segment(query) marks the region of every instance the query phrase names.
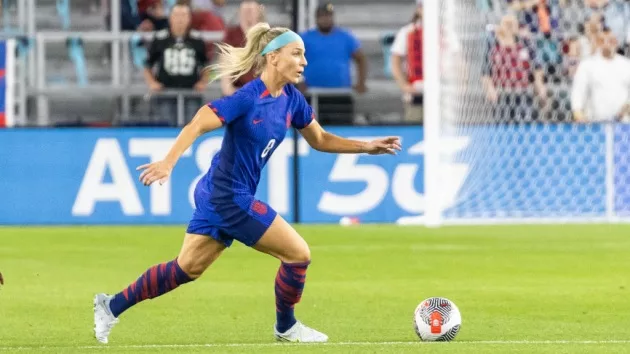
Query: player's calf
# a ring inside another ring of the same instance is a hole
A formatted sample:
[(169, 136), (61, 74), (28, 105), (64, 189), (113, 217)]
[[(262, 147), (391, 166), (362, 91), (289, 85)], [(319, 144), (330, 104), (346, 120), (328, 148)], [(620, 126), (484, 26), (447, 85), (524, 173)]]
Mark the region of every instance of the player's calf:
[(160, 296), (174, 289), (183, 284), (193, 281), (194, 279), (187, 275), (178, 264), (178, 259), (153, 266), (141, 275), (137, 280), (122, 291), (115, 295), (109, 304), (112, 314), (117, 317), (130, 307), (142, 301)]

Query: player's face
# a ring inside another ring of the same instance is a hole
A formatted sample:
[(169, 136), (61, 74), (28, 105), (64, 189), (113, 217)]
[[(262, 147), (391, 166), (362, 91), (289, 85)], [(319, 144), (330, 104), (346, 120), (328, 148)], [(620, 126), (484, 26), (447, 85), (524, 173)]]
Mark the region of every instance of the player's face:
[(279, 73), (284, 77), (287, 82), (295, 84), (299, 83), (302, 77), (302, 74), (307, 63), (305, 56), (305, 51), (303, 43), (299, 42), (293, 42), (288, 44), (280, 50), (277, 59), (277, 63), (276, 67)]

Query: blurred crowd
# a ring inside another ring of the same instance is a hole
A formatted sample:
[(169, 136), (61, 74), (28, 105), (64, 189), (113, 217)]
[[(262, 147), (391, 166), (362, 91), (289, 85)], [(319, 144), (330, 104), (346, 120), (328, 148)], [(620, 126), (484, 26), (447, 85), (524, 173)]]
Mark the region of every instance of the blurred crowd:
[[(246, 33), (254, 24), (265, 20), (264, 8), (254, 0), (240, 1), (236, 24), (229, 26), (220, 11), (226, 0), (181, 0), (176, 2), (167, 16), (164, 2), (157, 0), (139, 0), (135, 9), (128, 2), (122, 9), (121, 20), (124, 30), (149, 31), (158, 31), (153, 41), (148, 44), (148, 57), (146, 62), (145, 77), (148, 87), (154, 92), (166, 88), (193, 88), (203, 92), (205, 86), (201, 84), (211, 73), (204, 72), (204, 68), (216, 58), (215, 42), (202, 40), (195, 31), (224, 31), (222, 42), (235, 46), (244, 46)], [(315, 88), (326, 89), (341, 89), (337, 93), (318, 95), (318, 116), (322, 124), (352, 125), (355, 118), (353, 93), (362, 94), (366, 92), (367, 62), (359, 41), (349, 30), (335, 26), (333, 4), (324, 3), (315, 10), (317, 27), (300, 33), (305, 43), (308, 65), (304, 74), (304, 81), (297, 86), (304, 94)], [(250, 72), (233, 81), (226, 79), (221, 80), (222, 95), (229, 95), (254, 78), (254, 73)], [(176, 111), (176, 98), (158, 98), (155, 103), (164, 116)], [(186, 116), (191, 117), (190, 112), (200, 102), (198, 98), (186, 98)], [(357, 66), (357, 82), (352, 82), (352, 62)]]
[[(463, 48), (478, 51), (478, 56), (464, 55), (469, 60), (481, 63), (478, 75), (482, 78), (479, 88), (492, 112), (490, 120), (494, 122), (575, 121), (581, 122), (630, 119), (630, 0), (469, 0), (489, 15), (484, 48)], [(223, 42), (236, 46), (244, 45), (246, 31), (257, 22), (265, 20), (263, 7), (254, 0), (241, 0), (236, 23), (229, 26), (222, 12), (226, 0), (181, 0), (177, 1), (147, 0), (122, 1), (121, 20), (123, 30), (158, 31), (154, 40), (149, 45), (144, 78), (152, 92), (166, 88), (185, 88), (203, 91), (209, 74), (203, 70), (216, 56), (214, 42), (202, 40), (194, 31), (223, 31)], [(355, 98), (367, 92), (368, 63), (360, 41), (350, 30), (336, 25), (334, 3), (323, 2), (315, 11), (316, 27), (300, 33), (305, 43), (308, 64), (300, 90), (327, 89), (334, 93), (318, 95), (318, 115), (323, 124), (355, 124)], [(404, 108), (404, 122), (422, 124), (423, 118), (423, 0), (415, 0), (415, 7), (389, 44), (388, 59), (392, 77), (399, 87)], [(222, 95), (229, 95), (255, 77), (251, 72), (233, 81), (221, 80)], [(165, 115), (174, 110), (174, 99), (162, 99), (158, 104)], [(187, 114), (200, 103), (193, 98), (186, 102)]]
[(566, 121), (608, 121), (628, 119), (630, 115), (630, 14), (630, 0), (504, 0), (505, 7), (496, 24), (488, 25), (488, 38), (483, 71), (483, 87), (486, 99), (493, 107), (493, 120), (499, 122)]

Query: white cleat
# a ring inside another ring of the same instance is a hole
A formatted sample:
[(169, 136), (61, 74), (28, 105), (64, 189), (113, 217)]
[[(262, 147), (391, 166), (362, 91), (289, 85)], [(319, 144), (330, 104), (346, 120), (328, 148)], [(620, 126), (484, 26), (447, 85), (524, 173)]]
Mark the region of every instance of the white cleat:
[(99, 293), (94, 298), (94, 333), (97, 340), (102, 343), (107, 344), (108, 342), (108, 337), (113, 326), (119, 322), (118, 318), (114, 317), (109, 307), (109, 303), (113, 297), (102, 293)]
[(312, 342), (328, 342), (328, 336), (318, 331), (306, 326), (298, 321), (289, 329), (283, 333), (278, 332), (274, 325), (274, 335), (278, 341), (293, 342), (311, 343)]

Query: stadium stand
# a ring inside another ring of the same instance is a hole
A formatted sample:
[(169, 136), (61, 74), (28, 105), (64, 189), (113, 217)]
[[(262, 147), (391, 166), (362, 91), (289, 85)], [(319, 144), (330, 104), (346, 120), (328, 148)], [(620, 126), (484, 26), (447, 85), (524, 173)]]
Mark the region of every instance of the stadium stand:
[[(145, 98), (147, 92), (140, 69), (144, 54), (139, 36), (127, 34), (122, 37), (120, 49), (121, 59), (116, 71), (109, 54), (111, 50), (105, 18), (111, 0), (74, 1), (70, 0), (25, 0), (23, 4), (16, 1), (4, 0), (4, 5), (5, 30), (4, 34), (16, 34), (21, 22), (26, 22), (25, 28), (36, 31), (37, 35), (30, 48), (45, 50), (44, 57), (38, 59), (35, 50), (28, 51), (28, 62), (24, 68), (27, 80), (25, 99), (29, 120), (22, 125), (59, 125), (92, 124), (103, 125), (124, 123), (128, 116), (148, 114), (150, 109)], [(391, 43), (391, 38), (397, 29), (406, 22), (413, 12), (414, 4), (408, 0), (390, 0), (386, 2), (373, 0), (336, 0), (335, 5), (335, 18), (337, 25), (348, 28), (360, 39), (369, 63), (369, 92), (357, 98), (357, 114), (368, 115), (372, 124), (398, 122), (402, 113), (400, 93), (385, 67), (387, 50), (383, 43)], [(266, 12), (266, 21), (274, 25), (291, 26), (291, 1), (263, 1)], [(239, 2), (228, 0), (222, 11), (227, 23), (234, 23)], [(219, 85), (215, 83), (209, 86), (205, 96), (209, 99), (220, 95)], [(28, 10), (31, 2), (35, 4), (34, 24), (28, 23)], [(22, 36), (24, 44), (29, 44), (28, 37)], [(78, 36), (65, 36), (68, 30)], [(23, 10), (27, 12), (26, 18), (21, 18)], [(400, 13), (410, 14), (401, 18)], [(112, 76), (117, 73), (118, 79)]]

